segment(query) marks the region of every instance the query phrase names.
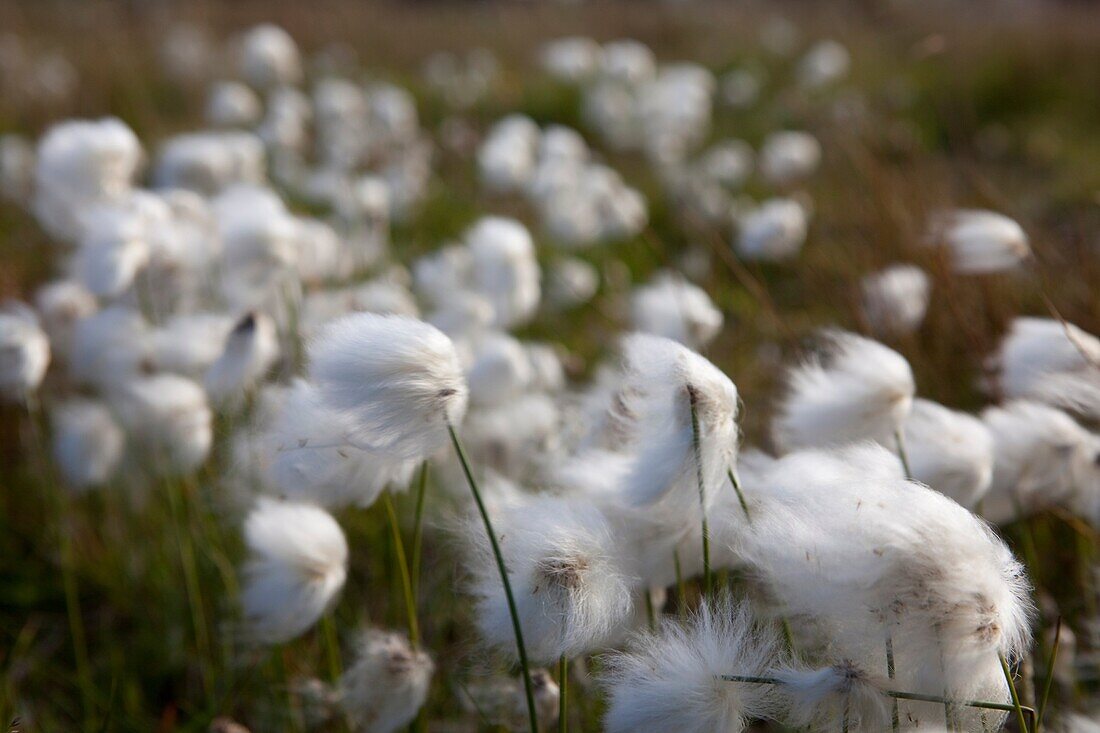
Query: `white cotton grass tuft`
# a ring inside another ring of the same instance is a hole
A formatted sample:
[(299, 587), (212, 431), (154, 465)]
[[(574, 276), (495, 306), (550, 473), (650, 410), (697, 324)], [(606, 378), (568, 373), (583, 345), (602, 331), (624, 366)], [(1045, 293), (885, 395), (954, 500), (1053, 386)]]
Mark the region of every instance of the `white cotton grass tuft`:
[(650, 283), (636, 288), (631, 296), (631, 319), (634, 330), (671, 339), (694, 349), (707, 345), (720, 332), (724, 318), (705, 291), (672, 272), (661, 272)]
[(427, 652), (414, 648), (403, 634), (375, 629), (370, 629), (361, 633), (355, 644), (353, 663), (341, 677), (337, 689), (338, 704), (354, 730), (367, 730), (378, 733), (391, 733), (411, 723), (426, 700), (435, 665)]
[(965, 507), (972, 508), (980, 501), (991, 484), (993, 473), (993, 440), (990, 431), (980, 419), (965, 413), (951, 410), (931, 401), (919, 398), (914, 400), (912, 408), (904, 423), (903, 433), (907, 459), (913, 478), (950, 497)]
[(929, 306), (931, 283), (927, 274), (919, 266), (907, 264), (896, 264), (864, 277), (861, 283), (861, 303), (863, 316), (874, 333), (881, 336), (904, 335), (915, 332), (924, 320)]
[(150, 468), (161, 474), (185, 474), (195, 471), (206, 461), (213, 443), (212, 415), (202, 388), (191, 380), (172, 374), (137, 377), (114, 389), (109, 395), (109, 400), (118, 418), (136, 445), (144, 449)]
[(69, 359), (69, 375), (76, 383), (106, 389), (125, 384), (137, 376), (152, 359), (152, 346), (149, 326), (138, 311), (121, 305), (114, 305), (80, 319), (74, 324)]
[(960, 209), (940, 213), (932, 218), (928, 240), (932, 246), (945, 246), (949, 251), (952, 268), (960, 274), (987, 274), (1014, 269), (1031, 255), (1027, 234), (1017, 222), (1002, 214), (993, 211)]
[(0, 311), (0, 398), (12, 401), (26, 401), (33, 396), (44, 378), (50, 362), (51, 351), (49, 339), (39, 326), (35, 312), (27, 306), (17, 302), (8, 302)]
[(1056, 506), (1079, 509), (1093, 521), (1100, 520), (1100, 436), (1091, 433), (1062, 411), (1044, 404), (1023, 400), (1018, 400), (984, 410), (981, 417), (993, 436), (994, 468), (992, 484), (982, 503), (982, 514), (992, 522), (1005, 523)]
[(874, 677), (886, 676), (886, 640), (890, 637), (897, 664), (897, 689), (964, 699), (1006, 696), (1002, 677), (998, 685), (999, 653), (1013, 661), (1027, 651), (1032, 610), (1027, 578), (1011, 551), (982, 520), (940, 493), (901, 478), (896, 458), (882, 446), (869, 444), (830, 451), (798, 451), (763, 468), (745, 488), (754, 499), (752, 522), (730, 540), (738, 557), (751, 566), (766, 598), (806, 636), (799, 648), (827, 647), (833, 659), (848, 660)]
[(888, 445), (910, 411), (915, 392), (914, 374), (904, 357), (878, 342), (847, 332), (832, 330), (823, 333), (821, 352), (788, 372), (786, 394), (782, 399), (772, 425), (774, 439), (784, 450), (845, 444), (865, 440), (876, 440)]
[(734, 383), (705, 358), (669, 339), (643, 334), (631, 334), (623, 340), (624, 378), (613, 407), (614, 419), (630, 443), (631, 465), (623, 480), (623, 497), (629, 505), (648, 506), (669, 497), (678, 502), (693, 502), (697, 508), (700, 501), (691, 411), (693, 401), (698, 419), (704, 506), (712, 503), (725, 474), (734, 462), (739, 434), (737, 425), (738, 395)]
[(225, 341), (223, 351), (206, 372), (204, 380), (204, 385), (211, 402), (218, 405), (238, 405), (243, 397), (254, 389), (278, 357), (279, 351), (275, 323), (268, 315), (258, 312), (250, 312), (237, 322)]
[(685, 625), (672, 621), (663, 622), (659, 634), (647, 633), (637, 636), (626, 652), (616, 653), (608, 658), (608, 671), (604, 680), (609, 700), (604, 725), (608, 733), (662, 733), (673, 730), (689, 733), (740, 733), (751, 719), (771, 716), (775, 702), (775, 692), (770, 685), (725, 681), (721, 675), (764, 676), (780, 659), (780, 644), (774, 634), (756, 625), (746, 605), (735, 605), (727, 599), (716, 602), (705, 600)]
[(65, 481), (76, 490), (83, 490), (102, 485), (108, 482), (114, 474), (123, 456), (125, 445), (125, 435), (105, 405), (91, 400), (74, 398), (60, 404), (51, 411), (51, 421), (53, 429), (53, 457)]
[(291, 499), (316, 503), (326, 507), (371, 506), (386, 487), (401, 488), (408, 486), (418, 462), (366, 452), (350, 444), (353, 427), (343, 415), (327, 407), (314, 386), (300, 379), (292, 385), (281, 408), (262, 438), (262, 451), (265, 475), (275, 492)]
[(871, 677), (849, 661), (812, 670), (789, 666), (772, 671), (771, 675), (779, 681), (778, 690), (783, 699), (783, 721), (786, 725), (813, 731), (832, 731), (838, 728), (873, 733), (890, 729), (892, 711), (890, 700), (882, 691), (888, 688), (889, 679)]
[[(626, 622), (633, 617), (632, 586), (634, 579), (627, 575), (609, 522), (598, 507), (580, 500), (543, 496), (504, 505), (495, 512), (494, 524), (509, 573), (528, 655), (536, 663), (550, 663), (562, 656), (570, 658), (597, 651), (624, 634)], [(473, 521), (467, 534), (474, 550), (472, 591), (477, 599), (476, 621), (487, 644), (510, 653), (515, 649), (514, 633), (498, 569), (482, 527)]]
[(466, 232), (465, 237), (472, 262), (472, 278), (474, 290), (486, 298), (493, 306), (496, 326), (507, 328), (525, 323), (534, 315), (541, 297), (541, 273), (536, 257), (534, 243), (526, 227), (516, 220), (499, 217), (484, 217)]
[(250, 554), (244, 569), (245, 580), (241, 601), (248, 637), (262, 643), (281, 643), (297, 637), (315, 623), (334, 601), (345, 583), (348, 548), (343, 532), (331, 515), (313, 505), (260, 499), (244, 522), (244, 538)]
[(449, 425), (456, 425), (465, 414), (468, 390), (454, 344), (441, 331), (421, 321), (403, 316), (360, 313), (343, 317), (331, 323), (310, 346), (310, 376), (324, 405), (346, 418), (353, 432), (353, 443), (364, 449), (402, 459), (425, 459), (446, 443)]
[(34, 301), (40, 322), (50, 341), (51, 354), (58, 359), (67, 361), (70, 351), (76, 322), (94, 313), (98, 307), (95, 297), (76, 281), (62, 279), (47, 283), (37, 290)]
[(765, 201), (739, 218), (734, 246), (737, 253), (746, 260), (773, 261), (791, 260), (797, 256), (806, 240), (809, 222), (809, 216), (802, 204), (792, 198), (774, 198)]
[(758, 167), (767, 181), (778, 186), (786, 186), (802, 180), (812, 174), (820, 164), (822, 153), (821, 145), (815, 137), (809, 133), (801, 131), (779, 131), (771, 134), (765, 139), (758, 157)]
[(1006, 398), (1035, 400), (1074, 412), (1093, 420), (1100, 419), (1100, 339), (1072, 324), (1053, 319), (1028, 317), (1014, 319), (998, 351), (991, 360), (991, 366), (998, 371), (998, 385)]

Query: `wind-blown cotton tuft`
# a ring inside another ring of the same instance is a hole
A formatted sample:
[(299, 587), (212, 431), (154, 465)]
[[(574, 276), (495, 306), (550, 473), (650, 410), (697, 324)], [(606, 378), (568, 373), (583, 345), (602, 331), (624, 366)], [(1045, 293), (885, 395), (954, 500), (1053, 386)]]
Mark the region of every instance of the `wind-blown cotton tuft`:
[(720, 675), (762, 676), (777, 661), (779, 644), (773, 635), (755, 626), (746, 605), (735, 606), (727, 600), (713, 605), (705, 600), (686, 625), (670, 621), (663, 624), (660, 634), (640, 634), (626, 652), (615, 654), (608, 659), (609, 671), (605, 680), (609, 701), (604, 723), (607, 733), (664, 733), (675, 730), (684, 733), (740, 733), (752, 718), (767, 716), (773, 707), (773, 692), (768, 685), (724, 681)]
[(764, 202), (758, 207), (746, 213), (739, 223), (735, 247), (738, 254), (748, 260), (775, 261), (791, 260), (798, 255), (806, 239), (808, 227), (808, 216), (804, 207), (797, 201), (787, 198), (773, 198)]
[(1035, 400), (1078, 413), (1091, 419), (1100, 419), (1100, 339), (1071, 324), (1052, 319), (1026, 317), (1015, 319), (991, 363), (999, 372), (999, 385), (1006, 398)]
[(355, 660), (341, 678), (338, 687), (339, 705), (355, 729), (380, 733), (391, 733), (411, 723), (426, 700), (435, 666), (430, 656), (426, 652), (413, 648), (403, 635), (371, 628), (360, 635), (355, 646)]
[(49, 364), (51, 355), (49, 339), (40, 328), (34, 311), (22, 304), (8, 304), (0, 313), (0, 398), (16, 401), (25, 400), (35, 392), (43, 379)]
[(950, 410), (936, 403), (919, 398), (914, 401), (912, 409), (903, 426), (904, 443), (913, 478), (950, 497), (969, 509), (977, 504), (991, 485), (993, 470), (993, 440), (989, 430), (981, 420), (965, 413)]
[(211, 401), (217, 404), (233, 403), (239, 401), (245, 393), (253, 389), (278, 357), (278, 348), (275, 325), (271, 318), (262, 313), (249, 313), (237, 323), (226, 339), (222, 353), (205, 373), (204, 384)]
[(984, 210), (955, 210), (940, 214), (932, 220), (929, 242), (934, 245), (947, 246), (954, 270), (963, 274), (986, 274), (1013, 269), (1031, 254), (1027, 235), (1019, 224), (1003, 214)]
[(104, 484), (111, 478), (120, 463), (125, 445), (125, 436), (107, 408), (98, 402), (82, 399), (73, 399), (63, 403), (51, 412), (53, 428), (53, 455), (64, 478), (76, 489), (84, 489)]
[(821, 732), (834, 730), (839, 722), (846, 722), (848, 729), (868, 733), (888, 730), (891, 725), (891, 710), (889, 699), (882, 691), (890, 681), (886, 679), (873, 679), (849, 661), (820, 669), (782, 668), (772, 673), (780, 682), (778, 689), (783, 698), (784, 713), (782, 719), (786, 725)]
[(152, 461), (150, 468), (162, 473), (188, 473), (197, 469), (205, 462), (213, 443), (212, 415), (201, 387), (188, 379), (170, 374), (160, 374), (146, 377), (138, 377), (115, 389), (110, 395), (110, 401), (120, 421), (136, 444), (146, 449)]
[(356, 445), (372, 451), (406, 459), (424, 459), (447, 441), (447, 424), (458, 424), (465, 413), (468, 392), (457, 353), (450, 339), (434, 327), (413, 318), (362, 313), (346, 316), (331, 323), (310, 347), (310, 375), (324, 404), (348, 419)]
[(810, 447), (837, 445), (870, 439), (888, 444), (910, 410), (915, 392), (914, 378), (908, 362), (898, 353), (875, 341), (842, 331), (829, 331), (824, 334), (824, 353), (790, 369), (787, 378), (787, 391), (780, 404), (772, 426), (775, 441), (786, 450)]
[[(494, 521), (510, 577), (529, 656), (537, 663), (551, 663), (563, 655), (570, 658), (596, 651), (625, 633), (624, 625), (633, 613), (631, 586), (634, 580), (627, 575), (610, 523), (596, 506), (580, 501), (546, 496), (524, 501), (500, 511)], [(472, 526), (468, 534), (476, 550), (472, 591), (478, 600), (476, 618), (483, 637), (496, 648), (514, 650), (514, 634), (498, 570), (482, 529)]]
[(705, 291), (680, 277), (670, 273), (661, 273), (649, 284), (637, 288), (631, 295), (631, 320), (635, 330), (669, 338), (696, 349), (707, 345), (721, 331), (723, 316)]
[(244, 535), (250, 554), (244, 569), (245, 582), (241, 599), (242, 607), (249, 635), (261, 643), (280, 643), (298, 636), (315, 623), (330, 605), (345, 583), (348, 549), (343, 532), (331, 516), (316, 506), (261, 499), (245, 520)]
[(915, 332), (924, 320), (929, 304), (931, 284), (928, 275), (917, 265), (897, 264), (866, 276), (861, 280), (862, 312), (872, 330), (879, 335), (902, 335)]

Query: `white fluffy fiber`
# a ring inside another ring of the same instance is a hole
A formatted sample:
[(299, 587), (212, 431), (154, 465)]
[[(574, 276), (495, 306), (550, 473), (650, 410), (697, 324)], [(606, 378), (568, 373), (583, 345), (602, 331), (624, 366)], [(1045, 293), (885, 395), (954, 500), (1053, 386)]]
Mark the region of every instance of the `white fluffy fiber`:
[(280, 643), (298, 636), (315, 623), (333, 601), (344, 585), (348, 550), (344, 535), (334, 518), (316, 506), (261, 499), (245, 520), (244, 533), (249, 552), (249, 559), (244, 568), (245, 584), (240, 598), (249, 636), (262, 643)]
[(338, 699), (341, 709), (356, 730), (367, 730), (378, 733), (391, 733), (411, 723), (426, 700), (435, 666), (431, 658), (426, 652), (414, 648), (402, 634), (371, 629), (360, 634), (355, 645), (353, 663), (341, 677), (338, 686)]
[(1045, 318), (1022, 317), (1014, 320), (991, 364), (999, 371), (999, 385), (1005, 397), (1013, 399), (1031, 399), (1073, 411), (1092, 419), (1100, 418), (1100, 339), (1072, 324)]

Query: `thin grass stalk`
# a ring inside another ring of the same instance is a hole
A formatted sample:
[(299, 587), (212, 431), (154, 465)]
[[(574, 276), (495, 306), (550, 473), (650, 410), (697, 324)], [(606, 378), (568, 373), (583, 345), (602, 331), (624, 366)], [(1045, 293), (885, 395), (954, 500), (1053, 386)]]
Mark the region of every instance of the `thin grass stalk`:
[(1046, 670), (1046, 678), (1044, 682), (1044, 687), (1038, 708), (1037, 716), (1035, 722), (1035, 729), (1034, 733), (1039, 733), (1051, 690), (1053, 685), (1055, 667), (1060, 643), (1063, 620), (1060, 615), (1056, 622), (1054, 638), (1051, 653)]
[(390, 527), (399, 574), (401, 580), (406, 610), (410, 642), (414, 648), (419, 648), (420, 640), (420, 635), (417, 617), (417, 610), (410, 571), (402, 539), (399, 521), (392, 495), (385, 490), (382, 494), (382, 502), (385, 508)]
[(751, 516), (737, 473), (731, 468), (727, 468), (727, 475), (734, 489), (747, 520), (751, 521)]
[(413, 596), (418, 602), (421, 568), (423, 530), (423, 523), (428, 472), (428, 462), (424, 461), (419, 472), (416, 490), (416, 501), (414, 515), (411, 568), (413, 585)]
[(898, 455), (903, 467), (906, 479), (912, 479), (913, 477), (905, 444), (903, 431), (900, 427), (895, 430), (895, 437)]
[(567, 712), (568, 706), (567, 702), (568, 696), (568, 660), (564, 654), (559, 657), (558, 667), (559, 689), (560, 693), (559, 700), (558, 733), (566, 733), (568, 726), (568, 721)]
[(330, 611), (322, 615), (321, 622), (321, 630), (331, 679), (334, 683), (339, 680), (342, 673), (342, 663), (335, 625), (332, 618), (332, 612)]
[(683, 575), (678, 549), (674, 547), (673, 552), (673, 558), (675, 578), (677, 588), (678, 606), (678, 614), (681, 618), (686, 614), (687, 604), (687, 593), (686, 584)]
[(178, 494), (184, 490), (183, 482), (169, 482), (166, 488), (169, 498), (171, 517), (179, 557), (183, 572), (185, 591), (188, 599), (197, 646), (203, 659), (201, 676), (204, 690), (208, 697), (213, 695), (213, 682), (211, 678), (210, 659), (213, 655), (205, 615), (205, 606), (200, 583), (194, 549), (190, 533), (181, 531), (181, 523), (185, 521)]
[(1012, 673), (1003, 652), (998, 651), (998, 658), (1008, 686), (1014, 710), (1016, 714), (1021, 733), (1029, 733), (1029, 729), (1026, 723), (1020, 699), (1014, 682)]
[(692, 440), (701, 514), (702, 547), (704, 586), (705, 596), (709, 598), (712, 594), (712, 575), (710, 563), (709, 532), (707, 518), (705, 481), (703, 474), (699, 421), (697, 411), (695, 390), (689, 386), (688, 391), (692, 425)]
[(532, 680), (521, 626), (505, 562), (487, 510), (484, 504), (478, 484), (474, 478), (465, 452), (452, 425), (448, 422), (448, 430), (455, 450), (460, 462), (485, 528), (498, 568), (506, 598), (516, 639), (517, 648), (524, 684), (531, 733), (539, 732)]

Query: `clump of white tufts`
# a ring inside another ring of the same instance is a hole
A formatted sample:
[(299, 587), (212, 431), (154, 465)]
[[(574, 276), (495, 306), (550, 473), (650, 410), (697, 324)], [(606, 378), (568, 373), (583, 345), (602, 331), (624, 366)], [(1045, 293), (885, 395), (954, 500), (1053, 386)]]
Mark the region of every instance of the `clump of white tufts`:
[(94, 313), (98, 307), (95, 297), (85, 288), (73, 280), (56, 280), (43, 286), (35, 293), (35, 306), (42, 326), (49, 337), (51, 351), (56, 358), (67, 360), (71, 347), (76, 322)]
[(238, 403), (243, 396), (254, 389), (278, 356), (278, 346), (275, 325), (271, 318), (262, 313), (255, 312), (248, 314), (237, 323), (226, 339), (223, 352), (206, 372), (204, 382), (207, 393), (213, 403), (221, 405)]
[(268, 89), (283, 85), (292, 85), (298, 82), (302, 75), (300, 54), (294, 41), (286, 31), (279, 27), (271, 24), (262, 24), (254, 27), (245, 33), (240, 40), (239, 72), (247, 82), (258, 89)]
[(827, 331), (823, 336), (822, 353), (791, 369), (787, 376), (787, 390), (773, 422), (773, 434), (777, 444), (786, 450), (844, 444), (864, 440), (876, 440), (888, 445), (910, 411), (915, 391), (914, 378), (908, 362), (898, 353), (875, 341), (842, 331)]
[(135, 377), (151, 361), (152, 347), (149, 336), (149, 326), (138, 311), (119, 305), (115, 305), (94, 313), (77, 321), (73, 329), (70, 358), (70, 376), (78, 383), (104, 388), (124, 384)]
[(34, 311), (20, 303), (7, 303), (0, 312), (0, 398), (15, 401), (24, 401), (31, 397), (43, 380), (49, 364), (51, 355), (49, 339), (40, 328)]
[(650, 284), (636, 288), (631, 297), (631, 319), (634, 330), (665, 337), (697, 349), (709, 343), (720, 331), (723, 321), (722, 314), (703, 290), (673, 273), (660, 273)]
[(476, 345), (473, 361), (466, 373), (471, 403), (478, 407), (489, 407), (501, 405), (521, 394), (531, 383), (534, 377), (530, 360), (519, 341), (505, 333), (490, 333), (481, 338)]
[(924, 320), (929, 304), (931, 284), (927, 274), (917, 265), (896, 264), (867, 276), (861, 281), (862, 313), (872, 330), (878, 335), (904, 335), (916, 331)]
[(111, 403), (120, 421), (137, 445), (145, 449), (152, 460), (150, 467), (160, 473), (191, 473), (205, 462), (213, 443), (212, 415), (201, 387), (187, 378), (169, 374), (160, 374), (146, 377), (138, 377), (116, 388), (110, 394)]
[(904, 443), (913, 478), (950, 497), (965, 507), (973, 507), (981, 500), (991, 483), (993, 471), (993, 440), (989, 430), (981, 420), (968, 414), (951, 410), (934, 402), (917, 398), (910, 413), (905, 420), (903, 429)]
[[(570, 658), (596, 651), (622, 634), (625, 622), (632, 617), (631, 579), (624, 572), (611, 527), (601, 511), (589, 503), (546, 496), (502, 508), (494, 519), (511, 582), (528, 653), (534, 662), (549, 663), (563, 656)], [(506, 651), (514, 649), (514, 634), (498, 570), (483, 530), (472, 524), (468, 535), (476, 553), (473, 569), (473, 593), (478, 599), (477, 623), (485, 640), (491, 645)]]
[(73, 399), (63, 403), (51, 411), (53, 431), (53, 456), (63, 477), (74, 489), (81, 490), (102, 485), (112, 477), (122, 458), (125, 445), (125, 436), (107, 408), (99, 402), (82, 399)]
[(955, 210), (940, 214), (932, 219), (929, 244), (948, 247), (953, 269), (961, 274), (985, 274), (1013, 269), (1030, 256), (1031, 252), (1027, 235), (1018, 223), (1002, 214), (985, 210)]
[(436, 328), (413, 318), (362, 313), (346, 316), (331, 323), (310, 347), (310, 375), (318, 387), (320, 397), (327, 407), (346, 417), (352, 427), (354, 444), (371, 451), (407, 459), (424, 459), (447, 441), (447, 427), (461, 421), (466, 409), (468, 391), (453, 343)]
[(609, 733), (661, 733), (672, 729), (686, 733), (740, 733), (751, 719), (768, 716), (775, 705), (772, 686), (722, 680), (721, 675), (763, 676), (776, 663), (779, 646), (773, 635), (756, 626), (746, 605), (733, 606), (727, 599), (714, 607), (705, 601), (686, 625), (670, 621), (663, 624), (660, 634), (645, 634), (636, 638), (629, 651), (611, 656), (606, 683), (610, 703), (603, 723)]
[(1093, 521), (1100, 519), (1100, 437), (1089, 432), (1061, 410), (1039, 403), (1020, 400), (983, 411), (982, 417), (993, 436), (994, 466), (992, 485), (982, 504), (982, 514), (992, 522), (1003, 523), (1058, 505), (1079, 509)]
[(808, 215), (804, 207), (797, 201), (787, 198), (774, 198), (766, 201), (743, 216), (738, 225), (738, 234), (735, 244), (736, 252), (747, 260), (779, 261), (792, 259), (798, 255), (806, 239), (808, 227)]
[(1071, 324), (1052, 319), (1026, 317), (1015, 319), (991, 365), (999, 371), (999, 386), (1006, 398), (1035, 400), (1073, 411), (1091, 419), (1100, 419), (1100, 339)]
[(356, 643), (355, 660), (352, 665), (341, 677), (338, 686), (338, 703), (354, 729), (382, 733), (390, 733), (404, 727), (414, 720), (426, 700), (435, 665), (428, 654), (411, 646), (407, 638), (400, 634), (371, 628), (362, 633)]
[(241, 601), (249, 636), (262, 643), (280, 643), (298, 636), (315, 623), (335, 599), (345, 582), (348, 550), (344, 534), (335, 520), (323, 510), (311, 505), (261, 499), (245, 520), (244, 533), (250, 556), (244, 568), (245, 581)]

